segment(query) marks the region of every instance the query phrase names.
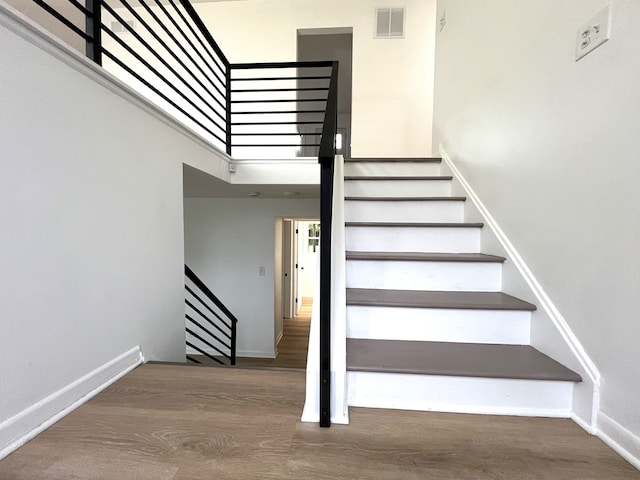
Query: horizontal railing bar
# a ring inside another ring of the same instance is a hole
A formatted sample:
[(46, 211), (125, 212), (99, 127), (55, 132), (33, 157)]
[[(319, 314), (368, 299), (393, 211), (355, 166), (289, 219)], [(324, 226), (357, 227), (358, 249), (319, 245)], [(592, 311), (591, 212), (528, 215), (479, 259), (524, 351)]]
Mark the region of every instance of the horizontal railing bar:
[(321, 133), (311, 133), (293, 132), (287, 133), (283, 132), (267, 133), (262, 132), (258, 133), (247, 133), (243, 132), (241, 133), (232, 133), (231, 136), (321, 136)]
[(89, 17), (93, 17), (93, 12), (92, 12), (83, 5), (76, 0), (69, 0), (69, 2), (86, 16)]
[(319, 147), (321, 144), (235, 144), (235, 143), (231, 145), (234, 147)]
[(226, 365), (225, 363), (211, 355), (202, 349), (187, 341), (186, 344), (190, 347), (196, 350), (203, 355), (212, 360), (222, 365)]
[(217, 325), (212, 321), (187, 299), (185, 299), (185, 303), (195, 311), (205, 320), (213, 327), (215, 328), (221, 333), (229, 339), (231, 340), (232, 336), (223, 330)]
[(77, 34), (83, 38), (88, 41), (92, 41), (93, 37), (89, 35), (84, 31), (74, 24), (63, 15), (59, 13), (56, 9), (47, 4), (44, 0), (34, 0), (34, 2), (70, 29)]
[(268, 125), (310, 125), (314, 124), (318, 125), (324, 123), (321, 121), (284, 121), (280, 122), (232, 122), (231, 126), (247, 126)]
[(305, 91), (327, 91), (330, 89), (327, 87), (301, 87), (299, 88), (284, 88), (262, 89), (232, 89), (231, 92), (234, 93), (245, 93), (268, 92), (282, 92)]
[(212, 337), (224, 347), (231, 349), (231, 345), (226, 343), (204, 327), (193, 318), (190, 315), (186, 314), (186, 318), (193, 324), (194, 324), (203, 331), (207, 333), (208, 335)]
[(190, 293), (208, 310), (226, 326), (224, 327), (226, 327), (231, 330), (232, 328), (231, 324), (228, 323), (217, 313), (198, 296), (188, 285), (185, 285), (186, 290)]
[[(155, 0), (155, 2), (163, 11), (167, 17), (179, 32), (208, 68), (217, 80), (223, 85), (225, 85), (225, 83), (219, 75), (214, 71), (206, 60), (202, 55), (199, 50), (190, 40), (174, 19), (164, 7), (161, 1)], [(189, 23), (172, 1), (171, 3), (174, 9), (178, 14), (184, 23), (189, 29), (193, 35), (200, 43), (211, 58), (218, 69), (222, 70), (213, 57), (196, 34)], [(190, 56), (190, 59), (203, 75), (207, 76), (195, 61)], [(217, 86), (211, 82), (219, 93), (224, 96)]]
[(279, 111), (251, 111), (231, 112), (235, 115), (252, 114), (260, 115), (258, 114), (301, 114), (308, 113), (315, 114), (320, 113), (324, 114), (326, 110), (287, 110), (285, 111), (281, 110)]
[(113, 54), (103, 47), (102, 52), (121, 67), (143, 84), (180, 112), (218, 140), (224, 144), (227, 143), (222, 138), (213, 132), (201, 122), (197, 120), (190, 114), (168, 97), (140, 75), (121, 61)]
[(269, 69), (292, 68), (306, 68), (327, 67), (331, 67), (333, 63), (332, 61), (305, 61), (303, 62), (277, 62), (255, 63), (242, 63), (230, 64), (229, 66), (232, 70), (235, 69), (241, 70), (246, 69)]
[[(226, 108), (186, 66), (175, 53), (166, 44), (143, 18), (130, 6), (126, 0), (119, 0), (129, 11), (163, 47), (190, 75), (209, 95), (222, 109)], [(105, 2), (103, 3), (104, 8), (117, 20), (157, 59), (189, 88), (197, 95), (197, 93), (160, 54), (153, 49), (148, 42)], [(158, 76), (165, 81), (165, 83), (185, 99), (187, 99), (172, 83), (168, 82), (145, 60), (127, 44), (103, 24), (102, 29), (108, 33), (112, 38)], [(203, 99), (199, 96), (206, 105), (225, 122), (225, 118)], [(192, 60), (194, 64), (206, 78), (207, 74)], [(200, 110), (203, 115), (213, 122), (205, 113)], [(199, 109), (196, 105), (190, 102), (194, 108)], [(215, 125), (223, 131), (225, 130), (219, 125)], [(148, 8), (142, 0), (141, 4)], [(212, 87), (217, 88), (213, 83)]]
[[(182, 51), (196, 68), (208, 79), (208, 76), (178, 40), (170, 31), (167, 27), (143, 0), (139, 0), (140, 2), (155, 21), (173, 41), (178, 48)], [(163, 46), (180, 64), (184, 69), (188, 71), (191, 75), (205, 90), (215, 100), (217, 100), (201, 82), (192, 74), (190, 70), (159, 38), (158, 40)], [(161, 9), (182, 35), (188, 41), (187, 37), (167, 11), (159, 0), (155, 0), (155, 2)], [(224, 93), (214, 82), (210, 81), (209, 82), (218, 93), (220, 95), (224, 97)], [(216, 74), (209, 66), (209, 69), (215, 76)], [(218, 77), (217, 78), (224, 86), (224, 82)], [(151, 32), (154, 37), (156, 37), (155, 33)], [(222, 106), (224, 107), (221, 102), (217, 102)], [(195, 53), (199, 53), (197, 49)]]
[(326, 102), (326, 98), (322, 98), (318, 99), (272, 99), (250, 100), (232, 100), (231, 103), (234, 104), (260, 103), (279, 103), (302, 102)]
[(232, 81), (266, 81), (289, 80), (323, 80), (330, 79), (330, 76), (286, 76), (284, 77), (246, 77), (232, 78)]
[[(195, 10), (193, 6), (190, 2), (190, 0), (179, 0), (182, 6), (192, 19), (207, 42), (222, 62), (224, 67), (229, 67), (229, 62), (221, 49), (206, 27), (204, 23)], [(194, 36), (199, 40), (200, 44), (204, 47), (203, 43), (198, 36), (194, 32)], [(174, 10), (178, 11), (173, 1), (174, 0), (170, 0), (170, 3), (174, 6)], [(212, 55), (205, 49), (210, 57), (216, 62)], [(226, 70), (218, 65), (222, 72)], [(181, 17), (183, 16), (178, 12)]]
[(201, 364), (203, 363), (200, 361), (188, 355), (186, 355), (186, 359), (194, 363)]
[[(160, 79), (169, 87), (214, 125), (224, 132), (226, 130), (220, 125), (208, 114), (171, 82), (170, 82), (147, 61), (113, 32), (103, 25), (102, 29), (112, 38), (139, 61), (143, 65)], [(185, 80), (166, 63), (167, 68), (179, 79), (186, 85), (189, 86)], [(164, 65), (166, 62), (159, 55), (158, 57)], [(204, 100), (199, 96), (195, 90), (191, 90), (205, 103)], [(214, 107), (209, 106), (210, 109), (216, 113)]]
[(185, 274), (194, 284), (196, 286), (211, 300), (216, 304), (216, 305), (232, 322), (237, 324), (238, 320), (229, 310), (198, 277), (186, 264), (185, 267)]
[(228, 355), (219, 348), (214, 345), (210, 342), (203, 338), (197, 333), (191, 330), (187, 327), (186, 332), (190, 334), (194, 337), (198, 339), (205, 344), (218, 352), (222, 355), (230, 359), (230, 356)]

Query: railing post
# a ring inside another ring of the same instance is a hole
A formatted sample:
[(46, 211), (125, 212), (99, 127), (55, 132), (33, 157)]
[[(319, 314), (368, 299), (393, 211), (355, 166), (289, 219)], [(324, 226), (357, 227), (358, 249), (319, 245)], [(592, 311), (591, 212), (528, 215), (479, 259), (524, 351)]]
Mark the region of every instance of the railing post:
[(101, 0), (86, 0), (86, 8), (91, 14), (86, 16), (86, 32), (91, 38), (86, 41), (86, 56), (99, 65), (102, 65), (102, 41), (101, 18)]
[(231, 358), (230, 361), (231, 365), (236, 365), (236, 354), (237, 326), (237, 322), (232, 319), (231, 337), (231, 349), (230, 354)]
[(232, 149), (232, 143), (231, 124), (232, 120), (231, 103), (231, 81), (231, 66), (227, 62), (226, 67), (226, 133), (226, 153), (231, 157)]
[(321, 194), (320, 217), (321, 231), (320, 246), (320, 355), (320, 427), (330, 427), (331, 423), (331, 229), (333, 186), (333, 158), (321, 158)]
[(320, 320), (319, 324), (320, 342), (319, 348), (320, 356), (320, 390), (319, 394), (320, 412), (320, 427), (330, 427), (331, 423), (331, 296), (332, 228), (333, 187), (335, 152), (335, 138), (337, 130), (337, 98), (338, 62), (333, 61), (332, 66), (331, 77), (321, 141), (319, 160), (321, 168), (321, 179), (320, 192), (321, 196), (320, 209), (321, 234), (320, 241)]

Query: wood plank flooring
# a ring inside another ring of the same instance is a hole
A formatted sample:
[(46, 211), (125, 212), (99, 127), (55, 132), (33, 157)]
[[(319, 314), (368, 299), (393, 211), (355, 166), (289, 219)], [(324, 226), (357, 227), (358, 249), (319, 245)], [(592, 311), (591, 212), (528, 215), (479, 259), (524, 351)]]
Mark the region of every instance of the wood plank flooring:
[(141, 366), (0, 462), (0, 480), (194, 480), (227, 479), (445, 479), (640, 480), (640, 473), (595, 437), (590, 436), (570, 420), (464, 415), (351, 408), (351, 426), (335, 425), (328, 429), (299, 422), (304, 396), (304, 373), (295, 371), (213, 368), (156, 364)]

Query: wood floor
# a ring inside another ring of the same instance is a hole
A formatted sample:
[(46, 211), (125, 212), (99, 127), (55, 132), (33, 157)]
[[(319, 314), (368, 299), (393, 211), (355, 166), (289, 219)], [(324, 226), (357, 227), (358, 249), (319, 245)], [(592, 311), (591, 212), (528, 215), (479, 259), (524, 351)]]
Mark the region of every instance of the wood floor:
[(304, 396), (304, 372), (279, 370), (234, 369), (148, 364), (138, 368), (0, 462), (0, 480), (99, 480), (340, 479), (469, 479), (638, 480), (640, 473), (595, 437), (590, 436), (570, 420), (483, 416), (363, 409), (351, 409), (351, 426), (334, 425), (329, 429), (299, 422)]
[[(302, 301), (300, 310), (297, 316), (287, 319), (286, 317), (283, 322), (283, 336), (278, 345), (278, 354), (275, 359), (265, 358), (243, 357), (238, 357), (236, 364), (240, 366), (262, 367), (269, 368), (282, 368), (305, 369), (306, 367), (312, 305), (313, 299), (304, 297)], [(202, 355), (190, 355), (205, 365), (217, 365), (213, 361)]]

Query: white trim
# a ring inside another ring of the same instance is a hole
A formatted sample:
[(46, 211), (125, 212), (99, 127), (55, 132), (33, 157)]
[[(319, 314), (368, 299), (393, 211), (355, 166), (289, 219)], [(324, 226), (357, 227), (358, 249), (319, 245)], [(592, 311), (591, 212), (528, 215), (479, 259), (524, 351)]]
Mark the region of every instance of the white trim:
[(290, 158), (282, 158), (260, 159), (253, 159), (249, 158), (245, 159), (241, 158), (235, 158), (231, 159), (231, 163), (238, 165), (261, 164), (273, 164), (280, 165), (284, 164), (288, 165), (303, 164), (301, 165), (315, 164), (319, 163), (317, 157), (292, 157)]
[(31, 19), (4, 2), (4, 0), (0, 0), (0, 24), (22, 37), (34, 45), (50, 54), (78, 72), (84, 75), (112, 92), (142, 109), (167, 125), (200, 145), (225, 162), (230, 163), (231, 159), (227, 154), (173, 117), (103, 68), (99, 66), (53, 35)]
[[(597, 417), (599, 409), (601, 375), (594, 362), (590, 359), (582, 345), (571, 329), (558, 309), (544, 290), (518, 252), (496, 221), (450, 158), (443, 144), (439, 144), (439, 152), (442, 158), (451, 170), (483, 217), (485, 221), (507, 253), (513, 263), (536, 297), (538, 305), (543, 308), (560, 333), (563, 339), (594, 385), (591, 420), (591, 426), (597, 425)], [(585, 423), (580, 421), (580, 425)]]
[[(276, 357), (275, 351), (267, 351), (245, 350), (236, 350), (236, 357), (245, 357), (260, 358), (275, 359)], [(206, 349), (203, 349), (205, 352), (213, 356), (219, 356), (220, 352), (210, 348)], [(186, 354), (201, 355), (201, 353), (190, 347), (186, 347)]]
[(581, 417), (574, 413), (572, 413), (570, 417), (570, 418), (582, 428), (590, 434), (592, 435), (596, 435), (597, 433), (597, 427), (587, 422)]
[[(335, 158), (332, 225), (331, 280), (332, 295), (331, 304), (331, 330), (332, 334), (331, 351), (331, 422), (337, 424), (349, 424), (347, 396), (346, 347), (346, 315), (345, 250), (344, 209), (344, 157), (338, 154)], [(301, 421), (306, 422), (320, 422), (319, 392), (320, 379), (319, 350), (319, 301), (314, 301), (312, 310), (306, 371), (306, 394)], [(317, 268), (314, 289), (314, 299), (319, 299), (319, 268)]]
[(640, 437), (630, 431), (602, 412), (598, 412), (598, 429), (597, 436), (600, 438), (610, 447), (636, 468), (640, 470)]
[(137, 346), (104, 364), (6, 420), (0, 424), (0, 454), (0, 460), (10, 454), (53, 424), (77, 408), (138, 366), (143, 362), (143, 356), (139, 346)]

